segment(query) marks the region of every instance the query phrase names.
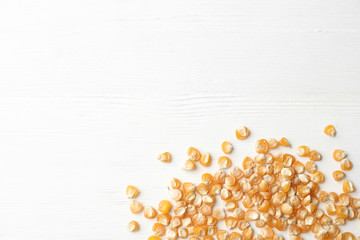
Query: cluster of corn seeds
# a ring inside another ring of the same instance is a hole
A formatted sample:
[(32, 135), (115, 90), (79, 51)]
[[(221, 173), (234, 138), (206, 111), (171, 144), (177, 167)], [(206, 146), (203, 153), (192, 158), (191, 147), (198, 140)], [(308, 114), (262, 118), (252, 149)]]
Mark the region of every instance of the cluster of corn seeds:
[[(322, 156), (319, 152), (304, 145), (296, 148), (296, 155), (307, 159), (304, 165), (294, 156), (288, 153), (280, 153), (273, 155), (270, 151), (281, 146), (290, 148), (290, 143), (285, 137), (278, 141), (274, 139), (261, 139), (255, 142), (255, 150), (257, 154), (253, 158), (245, 157), (242, 162), (242, 168), (232, 165), (231, 159), (227, 156), (219, 156), (218, 161), (219, 170), (212, 174), (206, 173), (201, 176), (201, 184), (196, 184), (189, 182), (182, 182), (174, 177), (171, 181), (169, 194), (172, 201), (164, 200), (160, 201), (157, 210), (149, 205), (144, 208), (142, 204), (134, 200), (139, 193), (136, 187), (129, 185), (126, 191), (128, 197), (132, 199), (130, 206), (131, 212), (135, 214), (143, 211), (144, 217), (149, 219), (156, 218), (156, 222), (152, 228), (153, 234), (148, 240), (174, 239), (207, 240), (259, 240), (264, 239), (277, 240), (286, 239), (279, 232), (289, 230), (291, 240), (300, 240), (302, 233), (312, 232), (317, 240), (331, 239), (342, 240), (355, 240), (355, 236), (349, 232), (340, 233), (339, 226), (360, 217), (360, 199), (351, 197), (349, 193), (354, 192), (355, 188), (352, 182), (346, 178), (344, 171), (352, 169), (352, 164), (343, 150), (338, 149), (333, 152), (333, 158), (340, 163), (341, 170), (333, 171), (333, 178), (337, 181), (343, 180), (343, 193), (320, 191), (320, 185), (324, 180), (324, 174), (319, 171), (315, 162), (321, 160)], [(209, 153), (201, 153), (198, 149), (191, 147), (187, 151), (188, 159), (184, 166), (184, 170), (192, 170), (196, 168), (196, 162), (203, 166), (210, 166), (211, 158)], [(246, 139), (250, 135), (249, 129), (243, 126), (236, 129), (236, 138), (240, 140)], [(222, 151), (226, 154), (232, 153), (233, 145), (225, 140), (222, 144)], [(335, 136), (336, 131), (333, 125), (325, 126), (324, 133), (330, 136)], [(139, 230), (139, 224), (135, 221), (130, 221), (127, 228), (130, 232)], [(158, 155), (159, 161), (170, 162), (171, 158), (168, 152)], [(215, 208), (215, 201), (220, 198), (222, 202), (222, 208)], [(218, 229), (218, 224), (221, 220), (225, 223), (226, 229)], [(325, 204), (325, 211), (319, 207), (320, 203)], [(255, 232), (254, 227), (261, 229)], [(233, 168), (226, 172), (229, 167)]]

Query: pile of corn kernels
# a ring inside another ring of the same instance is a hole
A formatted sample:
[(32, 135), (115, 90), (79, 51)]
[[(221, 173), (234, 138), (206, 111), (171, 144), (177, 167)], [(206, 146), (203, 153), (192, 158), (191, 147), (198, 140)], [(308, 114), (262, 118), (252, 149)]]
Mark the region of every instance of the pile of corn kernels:
[[(171, 179), (169, 194), (172, 201), (164, 200), (160, 201), (157, 210), (150, 206), (143, 207), (141, 203), (135, 200), (139, 192), (136, 187), (129, 185), (126, 191), (127, 196), (132, 199), (130, 203), (130, 209), (133, 214), (137, 214), (143, 211), (144, 217), (150, 219), (156, 218), (157, 222), (152, 226), (153, 234), (147, 240), (159, 240), (163, 239), (174, 240), (180, 238), (194, 240), (200, 239), (207, 240), (217, 239), (222, 240), (253, 240), (270, 239), (275, 240), (286, 239), (279, 232), (288, 230), (291, 240), (303, 239), (302, 233), (313, 232), (315, 239), (355, 240), (355, 236), (349, 232), (341, 233), (338, 226), (355, 219), (360, 218), (360, 199), (352, 197), (348, 194), (356, 191), (353, 183), (347, 179), (345, 172), (352, 168), (352, 162), (348, 159), (345, 151), (338, 149), (333, 151), (333, 159), (339, 162), (340, 169), (333, 172), (334, 181), (342, 181), (343, 193), (320, 191), (320, 185), (324, 180), (324, 174), (317, 169), (316, 161), (321, 160), (322, 156), (317, 150), (311, 150), (306, 146), (300, 146), (296, 148), (296, 155), (307, 158), (305, 165), (289, 153), (280, 153), (273, 155), (271, 151), (279, 147), (291, 147), (286, 137), (278, 141), (274, 139), (261, 139), (256, 141), (255, 148), (257, 155), (252, 158), (246, 157), (242, 162), (242, 168), (232, 165), (231, 159), (227, 156), (218, 157), (219, 170), (212, 174), (206, 173), (201, 176), (201, 183), (197, 185), (190, 182), (182, 182), (175, 178)], [(197, 162), (206, 167), (211, 165), (211, 157), (209, 153), (202, 153), (194, 147), (190, 147), (187, 152), (188, 158), (184, 165), (183, 169), (189, 171), (194, 170)], [(236, 138), (240, 140), (246, 139), (250, 133), (247, 127), (243, 126), (236, 129)], [(221, 146), (224, 154), (230, 154), (234, 148), (230, 142), (226, 141)], [(336, 133), (335, 126), (329, 125), (324, 128), (324, 133), (333, 137)], [(135, 221), (130, 221), (127, 227), (128, 231), (134, 232), (139, 229), (139, 224)], [(158, 159), (163, 162), (171, 162), (171, 154), (166, 152), (159, 155)], [(226, 230), (218, 229), (218, 224), (221, 220), (225, 222)], [(222, 208), (215, 208), (216, 198), (222, 200)], [(326, 212), (321, 209), (318, 203), (324, 203)], [(260, 229), (255, 234), (254, 226)]]

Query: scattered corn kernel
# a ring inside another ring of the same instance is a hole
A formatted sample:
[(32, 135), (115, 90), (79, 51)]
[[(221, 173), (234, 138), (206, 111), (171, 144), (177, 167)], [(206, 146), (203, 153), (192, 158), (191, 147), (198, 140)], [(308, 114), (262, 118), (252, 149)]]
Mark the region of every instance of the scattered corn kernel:
[(334, 137), (336, 134), (336, 130), (334, 126), (332, 125), (327, 125), (324, 129), (324, 133), (329, 136)]
[(171, 156), (169, 152), (165, 152), (160, 154), (157, 156), (157, 159), (163, 162), (170, 162), (171, 160)]
[(155, 218), (157, 216), (157, 212), (154, 208), (150, 206), (146, 206), (144, 210), (144, 217), (150, 219)]
[(142, 204), (134, 200), (131, 200), (129, 205), (130, 207), (131, 212), (134, 214), (141, 212), (143, 209), (143, 208)]
[(128, 197), (129, 198), (136, 198), (136, 197), (139, 193), (138, 189), (135, 187), (131, 185), (128, 185), (126, 190), (126, 194)]
[(232, 152), (233, 148), (233, 147), (231, 143), (227, 141), (224, 141), (222, 144), (222, 151), (226, 154), (228, 154)]
[(206, 153), (203, 153), (199, 161), (199, 162), (202, 166), (207, 167), (211, 165), (211, 157), (209, 153), (208, 152), (204, 152)]
[(348, 159), (347, 158), (343, 158), (345, 159), (341, 160), (340, 165), (341, 169), (345, 171), (351, 170), (353, 166), (352, 162)]
[(296, 154), (301, 157), (308, 157), (310, 153), (310, 149), (306, 146), (302, 145), (303, 146), (298, 146), (296, 149)]
[(355, 188), (353, 184), (350, 180), (345, 180), (343, 183), (343, 189), (344, 193), (350, 193), (355, 191)]
[(337, 170), (333, 172), (333, 177), (335, 181), (339, 181), (341, 180), (346, 176), (344, 172), (339, 170)]
[(257, 141), (255, 145), (255, 151), (258, 153), (267, 153), (269, 149), (269, 145), (267, 141), (268, 140), (262, 139), (261, 139)]
[(169, 202), (171, 201), (165, 200), (163, 200), (159, 202), (158, 210), (163, 213), (165, 214), (169, 213), (170, 210), (172, 206), (173, 205)]
[(223, 169), (227, 169), (227, 168), (231, 167), (232, 163), (232, 161), (226, 156), (220, 156), (218, 160), (218, 164), (219, 168)]
[(279, 143), (280, 146), (289, 147), (290, 147), (290, 144), (288, 140), (286, 140), (288, 139), (284, 137), (280, 139), (278, 143)]
[(127, 226), (127, 230), (130, 232), (134, 232), (139, 230), (139, 226), (138, 222), (134, 221), (130, 221)]
[(237, 128), (236, 131), (236, 138), (240, 140), (242, 140), (246, 139), (249, 135), (250, 133), (247, 127), (243, 126), (241, 126)]
[(337, 161), (340, 161), (344, 159), (347, 155), (348, 154), (344, 151), (339, 149), (335, 149), (337, 150), (334, 150), (333, 155), (333, 159)]
[(190, 171), (196, 169), (196, 166), (194, 161), (189, 159), (185, 162), (185, 163), (183, 167), (183, 170)]
[(187, 151), (187, 154), (190, 160), (196, 161), (200, 160), (201, 156), (201, 154), (199, 150), (193, 147), (189, 147)]
[(151, 236), (147, 239), (150, 240), (160, 240), (162, 239), (158, 236), (154, 235), (152, 236)]
[(152, 228), (153, 233), (158, 236), (162, 236), (165, 235), (166, 230), (164, 225), (160, 223), (155, 223)]
[(309, 159), (313, 161), (318, 161), (322, 159), (322, 155), (317, 151), (315, 150), (311, 150), (313, 151), (310, 151), (309, 155)]

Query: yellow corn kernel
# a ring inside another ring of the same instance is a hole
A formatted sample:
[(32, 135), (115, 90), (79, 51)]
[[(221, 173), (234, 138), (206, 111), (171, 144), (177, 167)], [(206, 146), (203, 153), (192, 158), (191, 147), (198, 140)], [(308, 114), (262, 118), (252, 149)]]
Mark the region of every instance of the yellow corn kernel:
[(274, 232), (272, 228), (270, 227), (266, 227), (262, 229), (261, 228), (260, 235), (265, 239), (272, 239), (274, 234)]
[(336, 130), (334, 126), (332, 125), (327, 125), (324, 129), (324, 133), (329, 136), (334, 137), (336, 134)]
[(333, 177), (335, 181), (339, 181), (343, 179), (346, 175), (343, 171), (337, 170), (333, 172)]
[(227, 200), (223, 202), (223, 206), (226, 211), (230, 211), (231, 212), (235, 210), (238, 206), (238, 205), (237, 201), (233, 200)]
[(218, 164), (219, 168), (223, 169), (227, 169), (227, 168), (231, 167), (232, 163), (232, 161), (226, 156), (220, 156), (218, 160)]
[(249, 157), (245, 157), (242, 163), (242, 166), (244, 170), (251, 168), (255, 168), (256, 166), (255, 162)]
[(213, 215), (218, 221), (220, 220), (224, 220), (226, 216), (226, 213), (224, 209), (218, 208), (216, 210), (215, 208)]
[(236, 138), (240, 140), (242, 140), (246, 139), (249, 135), (250, 133), (247, 127), (243, 126), (241, 126), (237, 128), (236, 131)]
[(232, 152), (233, 148), (232, 144), (230, 142), (226, 141), (225, 140), (222, 144), (221, 149), (222, 147), (222, 151), (226, 154), (228, 154)]
[(194, 161), (190, 159), (188, 159), (185, 163), (183, 167), (183, 170), (190, 171), (196, 169), (196, 166)]
[(179, 228), (178, 231), (178, 236), (181, 238), (187, 238), (187, 237), (189, 233), (188, 234), (188, 229), (186, 228)]
[(297, 161), (295, 161), (292, 166), (296, 172), (296, 173), (300, 174), (304, 173), (305, 169), (304, 163), (303, 165), (301, 162)]
[(255, 151), (258, 153), (263, 153), (263, 154), (268, 152), (269, 150), (269, 145), (267, 141), (268, 140), (262, 139), (258, 140), (257, 139), (255, 146)]
[(204, 183), (200, 183), (196, 188), (196, 192), (203, 196), (203, 195), (207, 195), (209, 191), (209, 187), (208, 185)]
[(211, 159), (212, 161), (210, 154), (208, 152), (204, 152), (201, 157), (199, 161), (199, 162), (202, 166), (207, 167), (211, 165)]
[(197, 225), (199, 226), (195, 226), (193, 229), (191, 234), (196, 236), (198, 237), (202, 237), (206, 235), (208, 230), (207, 226), (205, 225)]
[(165, 235), (166, 230), (164, 225), (160, 223), (155, 223), (152, 228), (153, 233), (158, 236), (162, 236)]
[(230, 240), (242, 240), (242, 237), (240, 233), (236, 232), (232, 232), (232, 234), (231, 232), (228, 238)]
[(126, 195), (129, 196), (127, 197), (132, 199), (135, 198), (137, 195), (138, 197), (139, 192), (137, 188), (135, 186), (129, 185), (128, 184), (126, 191)]
[(336, 215), (342, 219), (347, 219), (349, 215), (349, 212), (347, 207), (342, 205), (338, 205), (337, 207), (336, 205)]
[(204, 173), (201, 178), (202, 182), (208, 185), (212, 184), (214, 182), (214, 178), (211, 174), (207, 173)]
[(317, 165), (312, 161), (307, 161), (305, 164), (305, 170), (309, 173), (315, 173), (317, 170)]
[(237, 180), (241, 179), (244, 175), (244, 172), (238, 167), (234, 166), (230, 172), (231, 175), (235, 177), (236, 181)]
[(254, 232), (252, 228), (251, 227), (247, 227), (249, 228), (244, 229), (242, 233), (243, 240), (249, 240), (253, 239), (253, 236)]
[(222, 230), (218, 230), (217, 234), (216, 235), (218, 240), (227, 240), (229, 235), (227, 232), (228, 231)]
[(316, 183), (320, 183), (324, 182), (324, 177), (323, 173), (322, 173), (318, 171), (317, 171), (311, 176), (311, 180)]
[(229, 216), (230, 217), (226, 217), (225, 220), (225, 224), (228, 229), (232, 229), (236, 227), (238, 221), (235, 217)]
[(350, 193), (355, 191), (355, 188), (353, 184), (350, 180), (345, 180), (343, 183), (343, 192), (346, 193)]
[(299, 145), (296, 149), (296, 154), (301, 157), (308, 157), (310, 153), (310, 151), (308, 147), (304, 145), (300, 146)]
[(160, 240), (162, 239), (158, 236), (154, 235), (152, 236), (151, 236), (147, 239), (150, 240)]
[(334, 150), (333, 155), (333, 159), (337, 161), (340, 161), (344, 159), (347, 155), (348, 154), (344, 151), (339, 149), (335, 149), (337, 150)]
[(134, 221), (130, 221), (127, 226), (127, 230), (130, 232), (134, 232), (139, 230), (139, 226), (138, 222)]
[(163, 213), (165, 214), (169, 213), (170, 210), (172, 206), (173, 205), (169, 202), (171, 201), (165, 200), (163, 200), (159, 202), (158, 210)]
[[(218, 220), (213, 216), (208, 216), (207, 219), (207, 223), (205, 223), (209, 226), (215, 226), (217, 224)], [(211, 233), (210, 235), (212, 235)]]
[(130, 209), (130, 211), (134, 214), (141, 212), (143, 209), (143, 208), (142, 204), (134, 200), (131, 200), (129, 205)]
[(342, 236), (341, 240), (355, 240), (355, 236), (351, 233), (350, 232), (346, 232), (342, 234)]
[(183, 192), (181, 190), (177, 189), (171, 189), (169, 192), (169, 194), (172, 200), (177, 201), (181, 200), (183, 196)]
[(162, 225), (167, 226), (169, 225), (171, 220), (171, 216), (168, 214), (159, 214), (157, 218), (157, 222), (161, 223)]
[(340, 165), (341, 169), (345, 171), (350, 170), (352, 169), (353, 165), (351, 161), (349, 159), (345, 158), (342, 160), (341, 159)]
[(277, 140), (273, 138), (271, 138), (268, 140), (269, 146), (270, 149), (274, 149), (278, 147), (279, 144)]
[(157, 156), (157, 159), (163, 162), (170, 162), (171, 160), (171, 156), (169, 152), (165, 152), (160, 154)]
[(150, 219), (155, 218), (157, 216), (157, 212), (154, 208), (150, 206), (146, 206), (144, 210), (144, 217)]
[(168, 228), (166, 231), (166, 236), (168, 240), (173, 240), (177, 239), (178, 235), (178, 232), (176, 228)]
[(208, 205), (207, 204), (203, 204), (199, 209), (200, 213), (204, 215), (205, 216), (210, 216), (212, 212), (212, 208)]
[(190, 235), (189, 240), (202, 240), (198, 237), (194, 236), (191, 236)]
[(176, 178), (172, 178), (170, 182), (170, 184), (171, 188), (175, 189), (179, 189), (181, 186), (181, 182), (180, 180)]
[(334, 203), (328, 202), (325, 204), (325, 208), (328, 214), (331, 215), (335, 215), (336, 213), (336, 207)]
[(330, 201), (334, 202), (332, 203), (337, 203), (339, 201), (339, 197), (338, 194), (337, 194), (334, 192), (330, 192), (328, 195)]
[(322, 159), (322, 155), (317, 151), (315, 150), (311, 150), (313, 151), (310, 151), (309, 155), (309, 159), (313, 161), (318, 161)]
[(203, 237), (203, 240), (214, 240), (214, 239), (211, 235), (207, 235)]
[(288, 140), (284, 137), (280, 139), (278, 143), (279, 143), (280, 146), (286, 147), (290, 147), (290, 144)]
[(201, 154), (199, 150), (193, 147), (189, 147), (187, 151), (187, 154), (190, 160), (196, 161), (200, 160), (201, 156)]
[(293, 213), (293, 208), (290, 204), (286, 203), (284, 203), (280, 206), (280, 210), (283, 214), (290, 215)]
[(254, 221), (258, 220), (260, 216), (258, 212), (256, 210), (252, 209), (248, 209), (245, 213), (245, 220), (248, 221)]
[(196, 185), (194, 183), (188, 182), (184, 182), (182, 186), (184, 193), (195, 192), (196, 188)]
[(267, 212), (269, 210), (270, 206), (270, 202), (268, 200), (264, 200), (262, 203), (257, 206), (257, 210), (260, 212)]
[[(358, 198), (352, 198), (350, 203), (351, 207), (356, 208), (360, 208), (360, 199)], [(359, 215), (360, 217), (360, 214)]]

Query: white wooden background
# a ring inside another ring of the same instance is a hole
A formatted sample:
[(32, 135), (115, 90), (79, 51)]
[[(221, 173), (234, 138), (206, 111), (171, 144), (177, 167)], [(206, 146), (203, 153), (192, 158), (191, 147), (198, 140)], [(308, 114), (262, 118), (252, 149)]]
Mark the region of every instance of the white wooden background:
[[(345, 148), (354, 164), (354, 169), (348, 175), (349, 179), (359, 183), (360, 157), (359, 143), (360, 135), (360, 2), (356, 0), (255, 0), (183, 0), (179, 1), (159, 0), (0, 0), (0, 240), (97, 240), (144, 239), (151, 234), (151, 221), (145, 221), (142, 216), (132, 216), (128, 209), (128, 200), (123, 193), (127, 184), (135, 184), (140, 190), (139, 202), (156, 206), (158, 201), (167, 197), (167, 185), (169, 178), (175, 176), (184, 180), (199, 181), (203, 168), (191, 173), (181, 171), (187, 147), (191, 145), (212, 153), (215, 159), (220, 153), (220, 143), (224, 140), (233, 141), (235, 148), (232, 158), (237, 165), (245, 155), (253, 154), (253, 142), (260, 137), (287, 137), (293, 145), (306, 144), (321, 151), (324, 156), (318, 167), (329, 176), (323, 189), (340, 191), (342, 186), (331, 179), (330, 174), (339, 165), (328, 157), (334, 148)], [(246, 124), (252, 132), (248, 140), (241, 142), (235, 141), (234, 130), (240, 124)], [(322, 134), (323, 126), (331, 122), (338, 128), (338, 136), (332, 139)], [(172, 164), (163, 164), (154, 158), (161, 151), (170, 151), (174, 156)], [(141, 231), (135, 234), (126, 232), (126, 223), (132, 219), (140, 220)], [(342, 229), (351, 229), (360, 235), (358, 221)], [(215, 165), (209, 171), (215, 170)]]

